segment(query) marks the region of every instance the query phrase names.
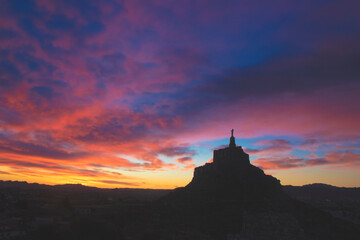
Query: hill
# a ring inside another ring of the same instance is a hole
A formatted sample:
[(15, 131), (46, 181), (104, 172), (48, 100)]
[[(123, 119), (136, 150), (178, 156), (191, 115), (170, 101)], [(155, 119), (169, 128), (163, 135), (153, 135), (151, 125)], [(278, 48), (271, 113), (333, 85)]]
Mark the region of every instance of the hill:
[[(172, 225), (179, 225), (194, 232), (200, 230), (217, 239), (221, 239), (225, 237), (233, 239), (357, 239), (360, 229), (356, 223), (343, 218), (339, 218), (327, 211), (321, 209), (312, 204), (296, 199), (303, 195), (317, 190), (319, 195), (333, 192), (340, 189), (321, 185), (300, 188), (282, 187), (279, 180), (265, 173), (259, 168), (252, 165), (249, 161), (249, 155), (244, 152), (241, 146), (236, 146), (233, 134), (230, 138), (229, 147), (215, 150), (212, 163), (208, 163), (195, 169), (192, 181), (185, 187), (176, 189), (163, 198), (159, 205), (158, 211), (165, 216), (166, 221), (162, 222), (162, 229), (171, 228)], [(320, 189), (330, 189), (328, 193)]]

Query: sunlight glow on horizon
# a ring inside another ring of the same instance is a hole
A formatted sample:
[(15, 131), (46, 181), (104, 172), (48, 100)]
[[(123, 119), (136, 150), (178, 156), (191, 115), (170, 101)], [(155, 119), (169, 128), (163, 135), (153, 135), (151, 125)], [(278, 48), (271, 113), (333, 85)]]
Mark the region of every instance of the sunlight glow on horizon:
[(351, 3), (304, 2), (260, 3), (228, 0), (225, 4), (205, 1), (168, 1), (161, 4), (152, 0), (144, 4), (135, 0), (78, 1), (4, 0), (0, 10), (0, 180), (15, 180), (51, 184), (79, 183), (90, 186), (104, 187), (159, 188), (167, 189), (184, 186), (191, 180), (194, 168), (211, 160), (213, 150), (227, 145), (231, 128), (235, 129), (236, 142), (249, 154), (252, 163), (280, 179), (283, 184), (301, 185), (316, 182), (341, 186), (360, 187), (360, 70), (359, 65), (360, 16)]

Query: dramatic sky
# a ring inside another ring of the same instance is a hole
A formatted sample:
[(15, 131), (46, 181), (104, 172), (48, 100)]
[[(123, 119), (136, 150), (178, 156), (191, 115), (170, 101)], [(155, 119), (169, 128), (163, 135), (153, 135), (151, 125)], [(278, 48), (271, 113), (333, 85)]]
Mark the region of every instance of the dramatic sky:
[(112, 0), (108, 1), (74, 0), (0, 0), (0, 179), (54, 184), (75, 183), (101, 187), (172, 188), (186, 185), (191, 179), (194, 167), (211, 161), (212, 150), (227, 145), (231, 128), (235, 129), (236, 142), (250, 154), (251, 163), (280, 179), (282, 184), (300, 185), (319, 182), (340, 186), (360, 186), (360, 4), (358, 0), (272, 1), (236, 0), (232, 1), (190, 0)]

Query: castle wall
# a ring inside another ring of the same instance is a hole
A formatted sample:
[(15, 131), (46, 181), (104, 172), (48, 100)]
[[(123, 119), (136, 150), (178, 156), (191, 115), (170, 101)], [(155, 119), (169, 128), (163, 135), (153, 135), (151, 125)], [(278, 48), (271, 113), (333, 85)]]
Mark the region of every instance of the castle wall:
[(214, 164), (218, 166), (225, 165), (230, 165), (237, 164), (235, 165), (244, 164), (250, 164), (249, 159), (249, 155), (245, 153), (241, 147), (237, 147), (230, 147), (222, 149), (214, 150), (213, 156), (213, 160)]
[(235, 167), (235, 169), (238, 167), (250, 165), (249, 155), (245, 153), (241, 147), (230, 147), (222, 149), (214, 150), (213, 155), (213, 163), (206, 163), (205, 165), (194, 168), (194, 180), (200, 179), (216, 175), (217, 172), (225, 170), (229, 168)]
[(214, 167), (212, 163), (206, 163), (205, 165), (197, 167), (194, 170), (194, 179), (198, 178), (199, 177), (208, 175), (213, 172), (214, 172)]
[(235, 139), (232, 134), (230, 139), (230, 143), (228, 147), (222, 149), (214, 150), (213, 155), (213, 163), (206, 163), (205, 165), (198, 167), (194, 169), (194, 176), (192, 181), (201, 181), (206, 179), (215, 177), (225, 172), (231, 172), (239, 170), (243, 170), (250, 166), (249, 155), (243, 151), (242, 147), (235, 144)]

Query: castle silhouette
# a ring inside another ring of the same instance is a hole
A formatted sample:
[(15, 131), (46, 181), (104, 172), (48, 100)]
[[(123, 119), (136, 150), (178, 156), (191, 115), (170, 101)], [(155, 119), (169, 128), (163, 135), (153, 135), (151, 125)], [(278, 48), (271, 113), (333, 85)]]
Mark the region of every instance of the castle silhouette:
[(205, 190), (207, 195), (213, 196), (223, 192), (223, 197), (228, 196), (232, 198), (240, 198), (244, 200), (248, 199), (249, 200), (277, 197), (282, 194), (282, 187), (279, 180), (272, 176), (265, 174), (263, 170), (251, 164), (249, 160), (249, 155), (245, 152), (241, 146), (236, 146), (234, 134), (232, 129), (229, 146), (225, 148), (214, 150), (213, 155), (213, 161), (202, 166), (196, 167), (194, 171), (194, 175), (192, 180), (185, 188), (202, 192)]
[(217, 172), (225, 173), (230, 170), (234, 168), (247, 168), (249, 164), (250, 166), (249, 155), (245, 153), (241, 146), (236, 146), (235, 139), (233, 134), (234, 130), (232, 128), (231, 133), (229, 147), (221, 149), (214, 150), (213, 155), (213, 163), (207, 163), (203, 166), (198, 166), (200, 167), (195, 168), (194, 175), (195, 180), (202, 177), (202, 176)]
[(251, 164), (248, 154), (244, 152), (241, 146), (236, 146), (233, 130), (231, 132), (229, 146), (221, 149), (213, 150), (213, 161), (204, 165), (195, 168), (193, 177), (190, 183), (184, 187), (178, 188), (162, 198), (156, 210), (162, 220), (162, 227), (170, 229), (174, 226), (181, 226), (188, 231), (202, 231), (207, 233), (215, 239), (297, 239), (301, 240), (312, 239), (357, 239), (360, 233), (357, 227), (333, 218), (331, 215), (301, 201), (293, 199), (284, 192), (279, 180), (273, 176), (265, 174), (263, 170)]

